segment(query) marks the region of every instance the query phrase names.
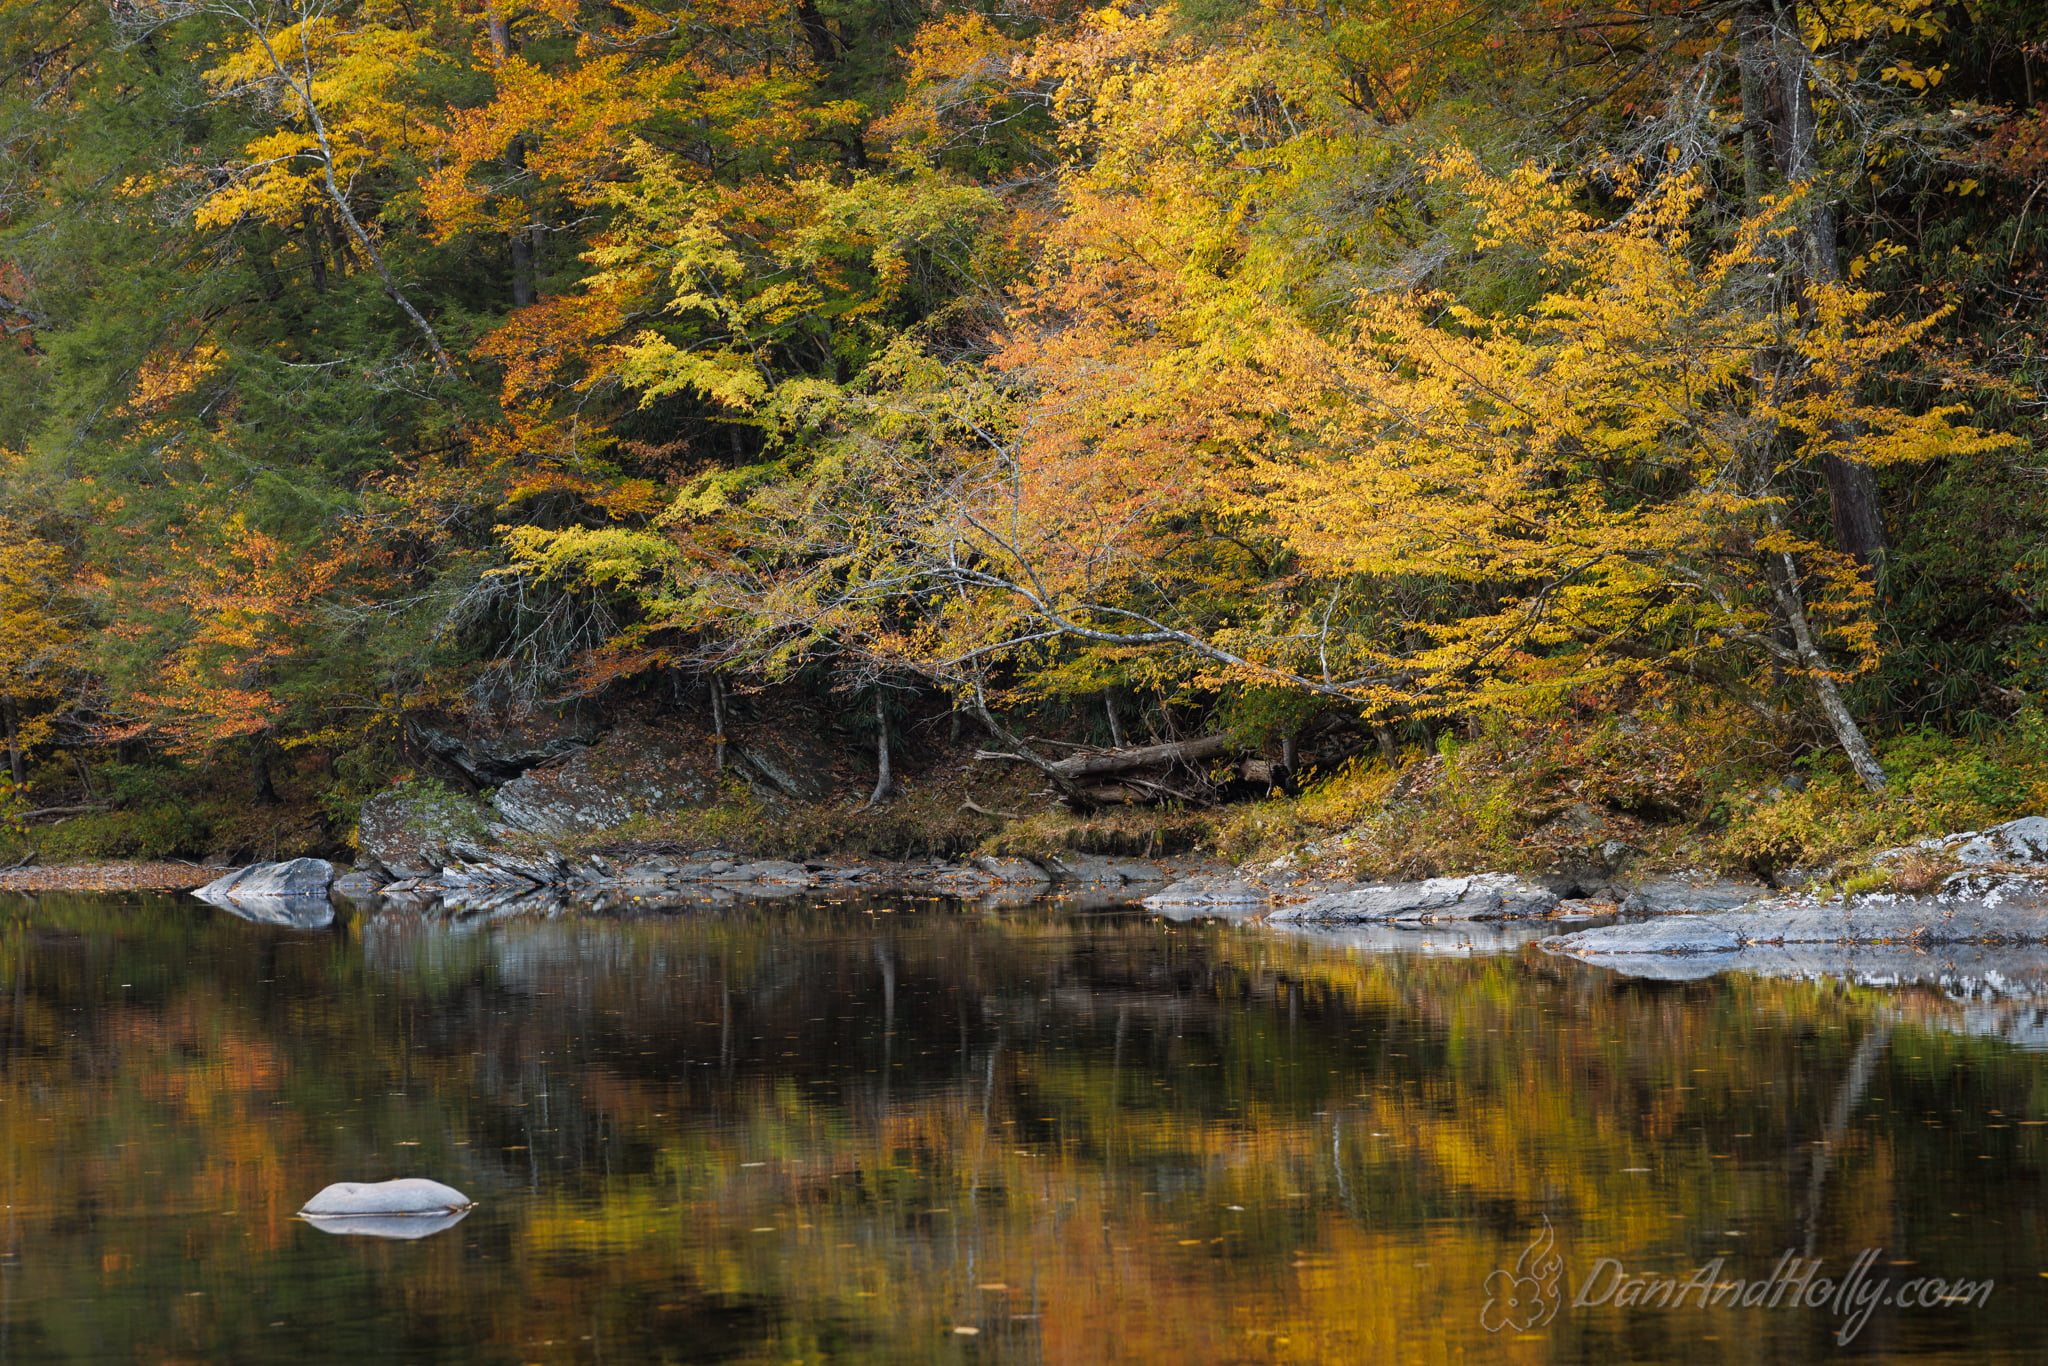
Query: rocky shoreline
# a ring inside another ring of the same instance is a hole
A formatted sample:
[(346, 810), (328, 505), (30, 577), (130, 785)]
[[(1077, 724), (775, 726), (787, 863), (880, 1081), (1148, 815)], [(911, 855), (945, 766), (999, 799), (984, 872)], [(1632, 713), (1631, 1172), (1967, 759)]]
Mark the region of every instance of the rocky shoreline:
[[(390, 861), (369, 853), (350, 871), (313, 858), (234, 870), (197, 889), (198, 897), (252, 919), (300, 925), (331, 920), (333, 896), (393, 909), (441, 908), (457, 915), (507, 913), (540, 904), (685, 905), (773, 899), (822, 891), (899, 891), (1010, 903), (1052, 893), (1086, 892), (1130, 901), (1173, 919), (1225, 916), (1313, 933), (1366, 928), (1464, 927), (1445, 942), (1511, 942), (1474, 928), (1510, 922), (1558, 932), (1512, 935), (1547, 952), (1639, 975), (1693, 978), (1732, 968), (1762, 971), (1771, 963), (1851, 946), (1889, 946), (1916, 953), (1958, 946), (2048, 945), (2048, 817), (2027, 817), (1990, 828), (1928, 839), (1874, 856), (1874, 867), (1910, 870), (1916, 889), (1828, 895), (1703, 874), (1667, 874), (1595, 884), (1495, 872), (1394, 883), (1354, 883), (1312, 878), (1287, 862), (1238, 866), (1198, 857), (1136, 859), (1087, 854), (874, 863), (756, 859), (726, 849), (624, 844), (568, 853), (459, 839), (406, 838)], [(204, 869), (151, 868), (134, 886), (190, 887)], [(33, 870), (52, 886), (90, 889), (92, 870)]]

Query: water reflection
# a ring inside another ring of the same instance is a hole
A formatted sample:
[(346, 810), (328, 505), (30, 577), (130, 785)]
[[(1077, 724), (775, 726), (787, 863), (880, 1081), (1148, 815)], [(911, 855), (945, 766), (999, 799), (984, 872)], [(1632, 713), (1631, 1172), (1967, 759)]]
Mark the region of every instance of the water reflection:
[[(1878, 1310), (1854, 1345), (1880, 1361), (2036, 1360), (2042, 1351), (2044, 1059), (1988, 1034), (1976, 1012), (2020, 1006), (1922, 978), (1725, 975), (1698, 982), (1643, 981), (1483, 936), (1299, 934), (1058, 901), (988, 911), (930, 899), (364, 910), (309, 931), (249, 924), (176, 899), (50, 897), (0, 908), (0, 1361), (927, 1362), (1799, 1361), (1837, 1356), (1830, 1311), (1565, 1306), (1535, 1332), (1487, 1331), (1485, 1284), (1550, 1225), (1570, 1277), (1611, 1256), (1632, 1268), (1685, 1270), (1722, 1256), (1728, 1276), (1763, 1277), (1789, 1248), (1845, 1269), (1864, 1247), (1933, 1275), (1997, 1280), (1985, 1306)], [(428, 1172), (482, 1202), (460, 1226), (417, 1241), (325, 1236), (293, 1215), (307, 1188)]]
[(471, 1210), (460, 1210), (435, 1215), (327, 1216), (302, 1214), (300, 1218), (309, 1226), (331, 1235), (369, 1237), (411, 1242), (451, 1229), (467, 1218)]

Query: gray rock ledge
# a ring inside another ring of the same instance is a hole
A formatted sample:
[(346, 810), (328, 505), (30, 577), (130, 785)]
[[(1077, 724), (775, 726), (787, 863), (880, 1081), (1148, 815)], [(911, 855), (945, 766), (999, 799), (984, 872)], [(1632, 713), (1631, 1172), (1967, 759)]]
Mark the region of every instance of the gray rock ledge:
[(1678, 916), (1590, 929), (1541, 941), (1546, 950), (1598, 960), (1613, 955), (1674, 954), (1735, 954), (1756, 946), (1799, 944), (2014, 944), (2048, 942), (2048, 910), (2039, 905), (1902, 898), (1880, 902), (1774, 905), (1766, 903), (1754, 910), (1715, 915)]
[(1273, 922), (1314, 923), (1408, 920), (1480, 920), (1535, 917), (1554, 911), (1560, 901), (1556, 894), (1508, 873), (1486, 873), (1464, 877), (1432, 878), (1421, 882), (1366, 886), (1327, 894), (1273, 913), (1269, 918)]

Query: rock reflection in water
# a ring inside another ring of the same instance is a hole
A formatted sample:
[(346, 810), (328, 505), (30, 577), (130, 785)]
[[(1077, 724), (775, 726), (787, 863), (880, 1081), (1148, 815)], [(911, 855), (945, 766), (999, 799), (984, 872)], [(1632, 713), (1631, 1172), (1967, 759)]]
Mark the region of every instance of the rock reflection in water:
[(302, 1222), (330, 1235), (367, 1237), (398, 1241), (415, 1241), (452, 1229), (468, 1217), (471, 1211), (464, 1210), (432, 1215), (369, 1215), (345, 1216), (300, 1215)]
[(223, 899), (210, 903), (218, 909), (243, 920), (261, 924), (307, 930), (326, 928), (334, 923), (337, 909), (327, 896), (283, 896), (249, 895), (238, 899)]
[[(582, 907), (541, 899), (360, 907), (321, 935), (243, 923), (173, 899), (45, 897), (0, 908), (0, 1348), (8, 1365), (82, 1360), (532, 1362), (1226, 1362), (1839, 1360), (1828, 1312), (1567, 1307), (1524, 1342), (1485, 1330), (1485, 1284), (1549, 1223), (1572, 1276), (1601, 1259), (1763, 1277), (1788, 1246), (1844, 1267), (1866, 1246), (1943, 1276), (1999, 1280), (1985, 1308), (1882, 1311), (1857, 1341), (1865, 1360), (1926, 1363), (2039, 1359), (2048, 1339), (2032, 1290), (2048, 1236), (2028, 1215), (2048, 1177), (2048, 1059), (2006, 1044), (2040, 1025), (1981, 963), (1908, 978), (1896, 962), (1681, 982), (1646, 981), (1514, 945), (1532, 927), (1427, 925), (1297, 933), (1211, 920), (1180, 924), (1094, 899), (985, 908), (919, 896), (846, 896), (790, 903), (747, 898)], [(423, 1171), (484, 1203), (461, 1224), (420, 1239), (314, 1235), (291, 1212), (326, 1173), (371, 1182)]]

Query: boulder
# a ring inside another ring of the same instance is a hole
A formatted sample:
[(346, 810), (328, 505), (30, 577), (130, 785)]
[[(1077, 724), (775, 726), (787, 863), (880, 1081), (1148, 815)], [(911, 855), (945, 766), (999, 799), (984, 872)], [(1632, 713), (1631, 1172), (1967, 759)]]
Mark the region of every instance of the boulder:
[(1770, 891), (1759, 883), (1709, 878), (1665, 878), (1641, 883), (1628, 890), (1620, 905), (1622, 913), (1631, 915), (1710, 914), (1733, 910), (1770, 896)]
[(610, 829), (637, 815), (666, 812), (711, 802), (717, 790), (704, 766), (679, 737), (643, 726), (621, 726), (591, 748), (579, 750), (559, 762), (531, 769), (496, 790), (491, 803), (507, 826), (534, 834), (554, 835)]
[(438, 1182), (420, 1178), (406, 1178), (375, 1183), (341, 1182), (328, 1185), (305, 1203), (301, 1215), (329, 1217), (441, 1215), (471, 1209), (475, 1203), (458, 1190)]
[(402, 784), (364, 800), (358, 820), (358, 846), (364, 857), (375, 860), (402, 878), (424, 876), (442, 866), (451, 843), (480, 841), (488, 837), (489, 810), (480, 803), (436, 783), (415, 781)]
[(1427, 919), (1472, 920), (1531, 917), (1546, 914), (1557, 906), (1559, 899), (1554, 893), (1509, 874), (1491, 873), (1463, 877), (1437, 878), (1420, 882), (1368, 886), (1323, 895), (1273, 913), (1270, 919), (1280, 922), (1340, 923), (1344, 922)]
[(231, 901), (250, 901), (256, 898), (325, 897), (336, 876), (335, 866), (325, 860), (303, 858), (277, 863), (256, 864), (234, 871), (198, 889), (195, 895), (216, 905), (225, 905)]

